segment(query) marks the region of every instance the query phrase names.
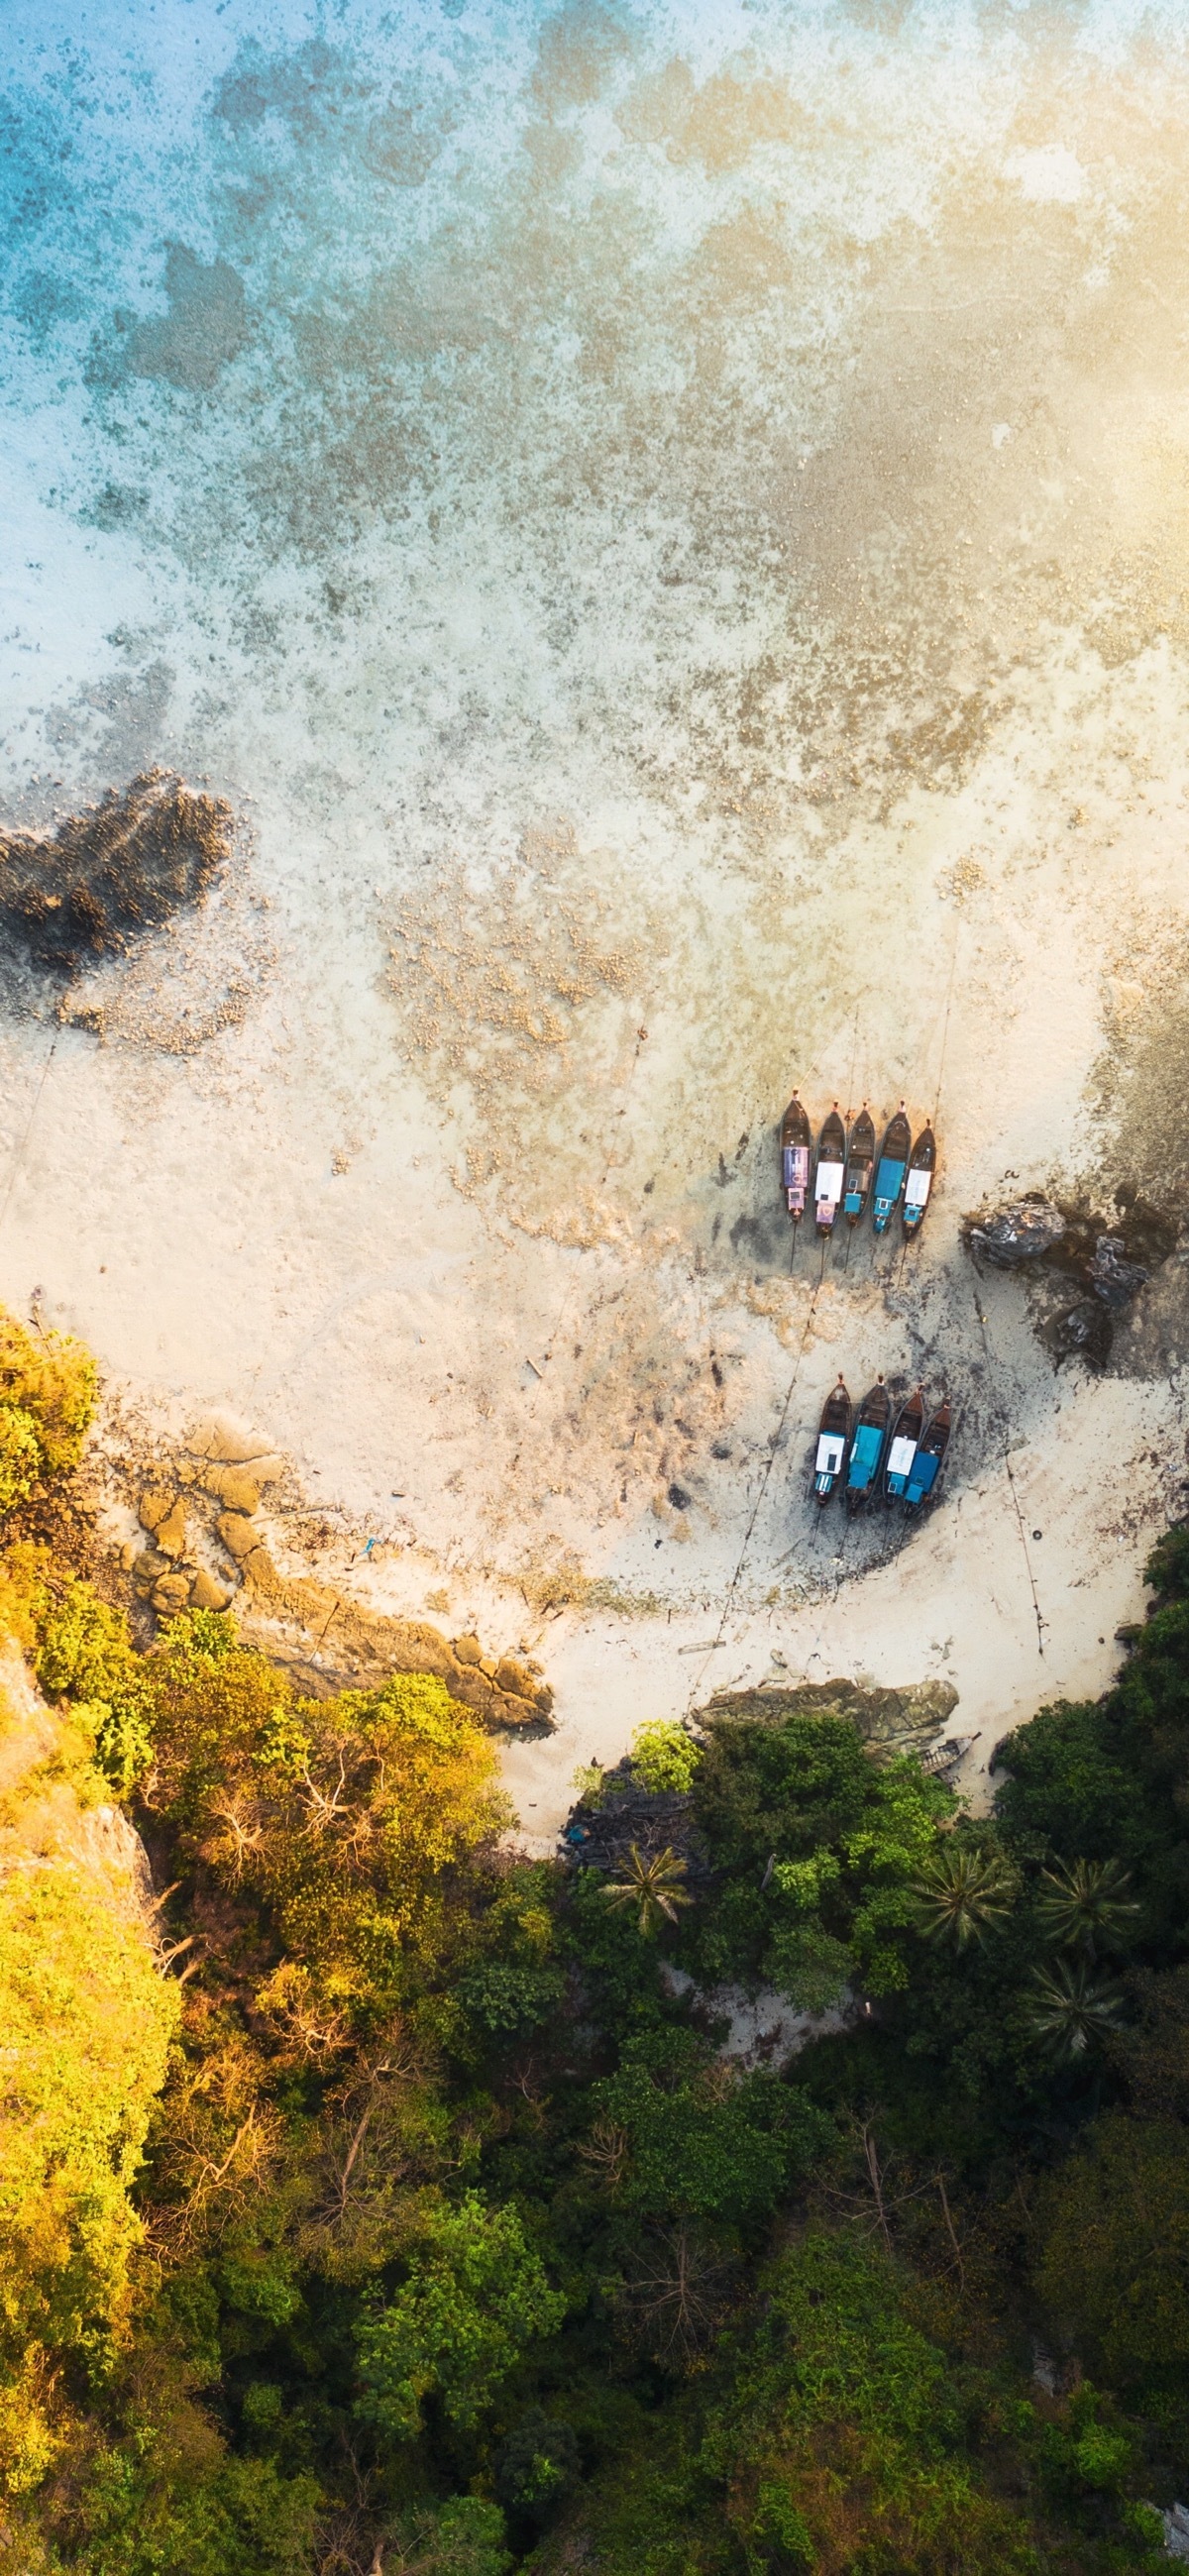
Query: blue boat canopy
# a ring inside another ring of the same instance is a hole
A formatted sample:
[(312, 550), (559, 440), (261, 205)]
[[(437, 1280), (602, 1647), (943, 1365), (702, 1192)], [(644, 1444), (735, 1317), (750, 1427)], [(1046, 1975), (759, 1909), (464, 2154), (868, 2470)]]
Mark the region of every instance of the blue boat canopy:
[(884, 1431), (877, 1425), (861, 1425), (854, 1435), (848, 1477), (848, 1486), (852, 1489), (861, 1489), (871, 1482), (875, 1474), (883, 1445)]

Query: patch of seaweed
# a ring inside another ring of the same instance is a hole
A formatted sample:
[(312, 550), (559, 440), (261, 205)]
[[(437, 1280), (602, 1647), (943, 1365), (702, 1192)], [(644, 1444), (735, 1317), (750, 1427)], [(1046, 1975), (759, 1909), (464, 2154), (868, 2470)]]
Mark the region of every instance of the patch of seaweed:
[(132, 939), (200, 901), (231, 853), (233, 812), (224, 799), (192, 792), (176, 774), (156, 769), (136, 776), (124, 790), (109, 790), (94, 808), (66, 818), (51, 835), (0, 831), (0, 932), (36, 966), (73, 972), (82, 960), (126, 951)]

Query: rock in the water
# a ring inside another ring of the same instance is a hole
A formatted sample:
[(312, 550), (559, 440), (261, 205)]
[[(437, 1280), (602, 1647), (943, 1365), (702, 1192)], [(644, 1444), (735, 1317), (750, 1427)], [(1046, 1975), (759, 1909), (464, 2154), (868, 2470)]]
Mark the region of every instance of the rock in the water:
[(22, 948), (37, 965), (56, 969), (76, 967), (81, 957), (126, 951), (131, 941), (183, 909), (197, 905), (230, 854), (233, 816), (225, 801), (191, 793), (177, 776), (156, 770), (137, 776), (123, 792), (109, 791), (97, 806), (63, 820), (50, 835), (0, 832), (0, 926), (8, 948)]
[(1103, 1304), (1117, 1311), (1124, 1309), (1149, 1279), (1151, 1273), (1142, 1264), (1126, 1261), (1124, 1239), (1120, 1236), (1105, 1234), (1098, 1237), (1094, 1254), (1089, 1264), (1093, 1293)]
[(1091, 1366), (1102, 1367), (1109, 1356), (1113, 1339), (1113, 1326), (1110, 1312), (1095, 1296), (1081, 1300), (1066, 1313), (1057, 1317), (1045, 1334), (1059, 1361), (1070, 1356), (1082, 1356)]
[(1068, 1228), (1060, 1210), (1042, 1197), (1023, 1199), (982, 1218), (966, 1220), (965, 1237), (971, 1253), (996, 1267), (1013, 1268), (1040, 1258), (1062, 1240)]

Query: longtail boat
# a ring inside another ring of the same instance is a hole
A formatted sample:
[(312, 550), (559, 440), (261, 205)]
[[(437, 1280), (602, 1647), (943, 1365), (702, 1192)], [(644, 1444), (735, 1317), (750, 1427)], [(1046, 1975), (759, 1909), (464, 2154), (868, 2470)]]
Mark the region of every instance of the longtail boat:
[(841, 1375), (826, 1401), (821, 1418), (815, 1454), (812, 1491), (819, 1507), (828, 1502), (843, 1466), (851, 1430), (852, 1405)]
[(911, 1143), (911, 1130), (902, 1104), (889, 1123), (883, 1142), (875, 1178), (873, 1213), (873, 1227), (876, 1234), (883, 1234), (903, 1191)]
[(905, 1234), (910, 1235), (919, 1228), (927, 1206), (937, 1161), (937, 1145), (931, 1125), (927, 1124), (913, 1146), (906, 1175), (902, 1213), (902, 1221)]
[(851, 1131), (846, 1164), (843, 1206), (849, 1225), (854, 1226), (862, 1219), (870, 1190), (873, 1173), (876, 1141), (873, 1121), (865, 1104)]
[(788, 1212), (794, 1225), (798, 1224), (804, 1212), (809, 1186), (812, 1139), (808, 1116), (795, 1094), (783, 1116), (780, 1133), (781, 1170)]
[(848, 1456), (845, 1498), (848, 1513), (860, 1510), (876, 1491), (891, 1411), (890, 1397), (881, 1377), (865, 1397), (856, 1417)]
[(920, 1440), (905, 1488), (904, 1501), (906, 1510), (917, 1509), (935, 1493), (941, 1474), (951, 1435), (951, 1407), (947, 1398), (934, 1412)]
[(836, 1104), (823, 1125), (819, 1142), (814, 1187), (816, 1225), (820, 1235), (827, 1236), (833, 1229), (843, 1193), (846, 1152), (846, 1133)]
[(925, 1409), (922, 1391), (919, 1387), (901, 1406), (893, 1425), (884, 1474), (884, 1492), (886, 1500), (899, 1500), (903, 1498), (924, 1429)]

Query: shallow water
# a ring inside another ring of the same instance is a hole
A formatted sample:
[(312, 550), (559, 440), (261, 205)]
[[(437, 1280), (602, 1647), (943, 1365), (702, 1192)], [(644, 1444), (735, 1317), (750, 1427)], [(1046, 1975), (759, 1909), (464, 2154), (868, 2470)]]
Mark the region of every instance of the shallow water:
[[(1012, 1437), (1040, 1438), (1058, 1400), (1010, 1294), (989, 1362), (956, 1246), (956, 1215), (986, 1192), (1077, 1176), (1103, 1191), (1128, 1172), (1174, 1204), (1186, 1180), (1182, 1098), (1189, 395), (1183, 202), (1189, 54), (1182, 12), (1136, 7), (443, 6), (326, 8), (28, 3), (5, 13), (6, 571), (0, 783), (9, 813), (38, 820), (155, 760), (213, 780), (245, 820), (240, 877), (219, 904), (101, 987), (53, 1044), (55, 994), (10, 997), (0, 1282), (83, 1332), (138, 1388), (228, 1399), (294, 1447), (310, 1483), (406, 1546), (408, 1588), (572, 1561), (637, 1599), (718, 1604), (750, 1520), (745, 1594), (820, 1590), (799, 1502), (804, 1442), (833, 1372), (930, 1374), (963, 1393), (967, 1480)], [(773, 1126), (795, 1082), (810, 1104), (939, 1111), (944, 1174), (927, 1235), (907, 1274), (861, 1239), (807, 1314), (817, 1250), (790, 1250), (773, 1189)], [(1121, 1355), (1148, 1382), (1179, 1382), (1183, 1270)], [(1168, 1502), (1169, 1444), (1139, 1521)]]

